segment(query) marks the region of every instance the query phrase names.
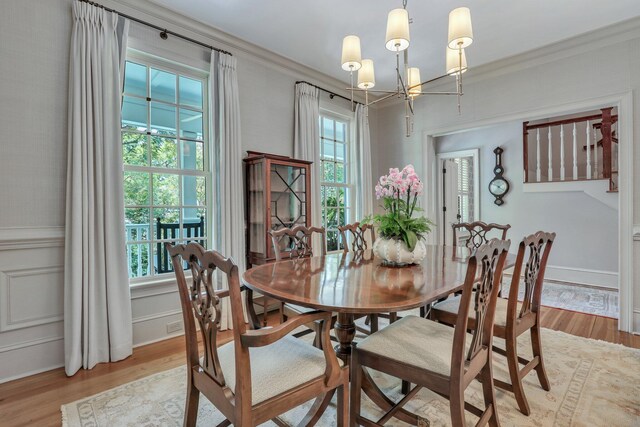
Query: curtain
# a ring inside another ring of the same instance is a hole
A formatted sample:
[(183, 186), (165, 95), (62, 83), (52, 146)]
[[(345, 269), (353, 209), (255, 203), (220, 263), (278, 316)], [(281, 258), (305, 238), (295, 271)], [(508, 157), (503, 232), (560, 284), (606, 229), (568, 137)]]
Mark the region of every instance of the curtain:
[[(311, 192), (312, 213), (311, 222), (313, 226), (322, 227), (320, 195), (320, 176), (321, 171), (319, 141), (319, 89), (305, 83), (297, 83), (295, 87), (294, 126), (294, 158), (302, 160), (312, 161), (311, 169), (312, 173), (311, 180), (312, 185)], [(320, 236), (314, 236), (312, 243), (314, 253), (319, 253), (322, 243)]]
[[(216, 217), (219, 232), (217, 236), (217, 248), (226, 257), (231, 257), (238, 266), (240, 276), (245, 270), (244, 194), (242, 167), (242, 160), (243, 156), (240, 129), (239, 95), (236, 66), (237, 60), (230, 55), (218, 53), (213, 50), (211, 60), (210, 80), (215, 82), (212, 88), (211, 98), (214, 106), (214, 129), (216, 129), (216, 170), (218, 171), (215, 204), (217, 208)], [(227, 329), (232, 327), (232, 321), (229, 300), (225, 298), (222, 302), (221, 311), (221, 329)], [(223, 288), (228, 288), (225, 278), (221, 276), (220, 283)]]
[(357, 104), (355, 114), (355, 131), (356, 155), (358, 174), (357, 187), (357, 220), (360, 221), (365, 217), (373, 214), (373, 186), (370, 136), (368, 115), (367, 114), (367, 107), (361, 104)]
[(74, 2), (70, 63), (68, 160), (66, 206), (64, 305), (65, 365), (67, 375), (72, 375), (82, 368), (89, 369), (101, 362), (117, 361), (128, 357), (132, 351), (131, 303), (125, 249), (123, 177), (120, 130), (122, 63), (128, 23), (122, 24), (118, 35), (118, 15), (84, 3)]

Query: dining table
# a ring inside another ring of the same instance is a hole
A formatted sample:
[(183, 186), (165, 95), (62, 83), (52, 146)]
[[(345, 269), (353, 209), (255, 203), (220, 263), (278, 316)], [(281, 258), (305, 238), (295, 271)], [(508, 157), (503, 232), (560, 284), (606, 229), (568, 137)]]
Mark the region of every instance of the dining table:
[[(336, 313), (337, 317), (334, 330), (338, 343), (335, 349), (337, 355), (346, 364), (350, 363), (351, 347), (356, 335), (355, 319), (370, 314), (401, 312), (429, 305), (454, 293), (462, 290), (467, 270), (467, 264), (471, 251), (468, 247), (452, 246), (426, 245), (426, 255), (422, 263), (401, 267), (388, 265), (370, 250), (331, 253), (321, 256), (294, 258), (253, 267), (243, 274), (243, 284), (251, 290), (282, 302), (312, 309)], [(383, 410), (387, 410), (394, 405), (376, 385), (367, 372), (363, 372), (362, 390)], [(401, 409), (395, 416), (406, 422), (415, 422), (412, 415)], [(510, 253), (505, 261), (505, 268), (515, 265), (515, 256)]]

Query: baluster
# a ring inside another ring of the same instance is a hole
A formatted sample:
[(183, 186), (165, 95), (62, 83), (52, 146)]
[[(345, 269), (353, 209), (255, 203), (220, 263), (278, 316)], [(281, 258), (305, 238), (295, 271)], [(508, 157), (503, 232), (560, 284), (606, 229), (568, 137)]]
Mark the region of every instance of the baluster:
[(577, 155), (577, 134), (576, 123), (573, 123), (573, 179), (576, 180), (578, 179)]
[(537, 132), (536, 137), (536, 153), (537, 157), (536, 162), (536, 176), (537, 182), (541, 182), (541, 172), (540, 151), (540, 135), (539, 128), (535, 131)]
[(552, 182), (553, 178), (553, 174), (552, 157), (552, 139), (551, 126), (549, 126), (548, 129), (548, 181)]
[(137, 277), (141, 277), (142, 275), (142, 245), (137, 245)]
[(586, 172), (586, 176), (587, 180), (592, 178), (591, 157), (591, 140), (590, 135), (591, 137), (590, 126), (590, 122), (591, 121), (587, 120), (586, 137), (586, 141), (587, 151), (586, 150), (587, 157)]
[(598, 148), (597, 135), (595, 127), (593, 129), (594, 153), (594, 178), (597, 179), (599, 178), (598, 161)]
[(564, 146), (564, 127), (565, 126), (561, 125), (560, 130), (560, 177), (561, 181), (565, 181), (565, 167)]

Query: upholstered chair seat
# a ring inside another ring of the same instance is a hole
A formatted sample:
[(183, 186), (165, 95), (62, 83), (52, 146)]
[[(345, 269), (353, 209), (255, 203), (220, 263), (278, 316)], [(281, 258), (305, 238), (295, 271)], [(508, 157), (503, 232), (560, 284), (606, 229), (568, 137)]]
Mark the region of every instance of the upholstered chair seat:
[[(428, 368), (432, 372), (448, 377), (451, 371), (451, 362), (454, 339), (454, 328), (412, 315), (407, 315), (388, 326), (358, 342), (358, 350), (365, 351), (411, 366)], [(467, 334), (465, 342), (466, 352), (473, 338), (471, 334)]]
[[(323, 351), (303, 341), (292, 336), (286, 336), (272, 344), (262, 347), (250, 348), (250, 355), (252, 391), (252, 405), (255, 405), (301, 385), (325, 375), (326, 361)], [(236, 379), (234, 342), (230, 342), (218, 348), (218, 354), (225, 381), (231, 390), (235, 390)], [(339, 365), (343, 365), (342, 361), (338, 359)], [(203, 358), (199, 363), (204, 364)]]

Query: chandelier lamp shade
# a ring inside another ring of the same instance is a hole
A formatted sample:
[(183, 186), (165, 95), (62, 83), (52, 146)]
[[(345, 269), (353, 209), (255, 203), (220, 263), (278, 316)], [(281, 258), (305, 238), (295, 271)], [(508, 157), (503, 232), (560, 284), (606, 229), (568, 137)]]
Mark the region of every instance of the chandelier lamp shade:
[[(445, 74), (425, 81), (421, 80), (419, 67), (409, 66), (410, 28), (411, 21), (407, 7), (407, 0), (403, 0), (403, 7), (391, 10), (388, 15), (386, 29), (385, 48), (396, 54), (396, 90), (371, 90), (375, 87), (374, 64), (371, 59), (361, 59), (361, 48), (359, 36), (349, 35), (344, 37), (342, 47), (342, 69), (349, 71), (351, 80), (349, 89), (352, 102), (355, 91), (365, 91), (365, 107), (390, 99), (405, 99), (406, 137), (411, 136), (413, 125), (412, 117), (414, 111), (413, 104), (416, 97), (423, 95), (452, 95), (457, 96), (459, 114), (461, 110), (460, 98), (463, 94), (462, 89), (462, 75), (467, 69), (467, 61), (464, 49), (473, 43), (473, 34), (470, 9), (464, 7), (456, 8), (449, 13), (448, 37), (445, 59)], [(424, 85), (446, 77), (451, 76), (456, 77), (456, 92), (426, 92), (422, 90)], [(369, 103), (369, 92), (382, 95)], [(358, 72), (356, 86), (354, 86), (353, 72)], [(401, 71), (401, 51), (403, 55), (402, 62), (403, 67)]]

